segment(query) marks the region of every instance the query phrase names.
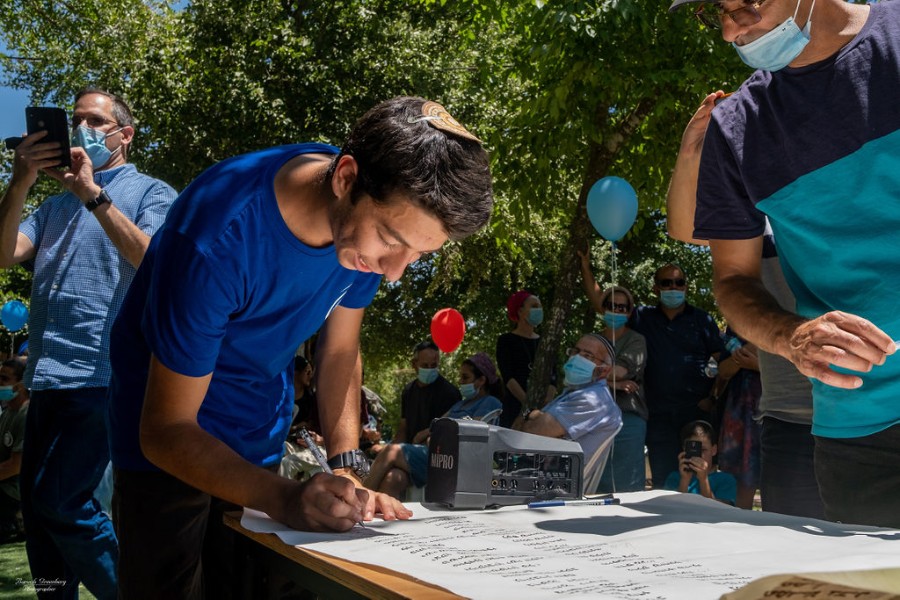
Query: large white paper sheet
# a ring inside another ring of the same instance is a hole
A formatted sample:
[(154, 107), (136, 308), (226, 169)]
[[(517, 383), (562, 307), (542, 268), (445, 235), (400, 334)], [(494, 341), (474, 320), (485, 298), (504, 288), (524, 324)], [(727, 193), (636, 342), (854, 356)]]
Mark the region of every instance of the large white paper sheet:
[(522, 506), (485, 511), (430, 510), (418, 504), (409, 504), (416, 516), (407, 522), (375, 521), (342, 534), (321, 534), (293, 531), (256, 511), (245, 509), (242, 525), (251, 531), (276, 533), (286, 544), (296, 545), (355, 562), (381, 566), (424, 580), (470, 598), (567, 599), (714, 599), (757, 578), (775, 574), (900, 567), (900, 531), (849, 525), (736, 509), (696, 495), (659, 492), (622, 493), (620, 506), (568, 506), (534, 510)]

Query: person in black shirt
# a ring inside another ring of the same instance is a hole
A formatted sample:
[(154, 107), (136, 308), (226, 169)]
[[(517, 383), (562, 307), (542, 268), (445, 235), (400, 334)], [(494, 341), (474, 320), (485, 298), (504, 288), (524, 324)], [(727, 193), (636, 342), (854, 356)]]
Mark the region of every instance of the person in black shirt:
[(396, 435), (392, 441), (396, 443), (410, 443), (419, 432), (430, 429), (431, 421), (447, 412), (460, 398), (459, 390), (439, 373), (440, 352), (436, 344), (429, 339), (417, 345), (414, 349), (412, 364), (417, 373), (417, 378), (405, 386), (401, 394), (401, 418)]
[[(503, 399), (503, 411), (498, 425), (509, 428), (515, 419), (521, 412), (527, 391), (528, 381), (535, 358), (540, 337), (534, 330), (543, 322), (543, 312), (541, 302), (537, 296), (526, 290), (520, 290), (510, 296), (507, 302), (507, 314), (509, 319), (516, 324), (514, 329), (498, 338), (496, 348), (497, 363), (508, 392)], [(549, 400), (556, 396), (556, 376), (554, 371), (545, 399)]]

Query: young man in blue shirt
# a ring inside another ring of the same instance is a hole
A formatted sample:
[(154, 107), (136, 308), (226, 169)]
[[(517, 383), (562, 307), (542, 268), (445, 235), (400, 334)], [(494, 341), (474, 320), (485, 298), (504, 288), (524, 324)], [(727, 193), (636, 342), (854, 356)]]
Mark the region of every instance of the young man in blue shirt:
[[(177, 200), (165, 227), (155, 236), (113, 331), (114, 374), (110, 397), (111, 440), (116, 479), (115, 520), (120, 539), (120, 598), (221, 597), (228, 594), (227, 536), (223, 536), (220, 511), (234, 505), (256, 508), (299, 530), (346, 530), (380, 512), (385, 519), (408, 518), (411, 513), (391, 497), (364, 490), (352, 471), (359, 457), (360, 329), (365, 308), (372, 300), (383, 275), (393, 282), (420, 256), (473, 233), (486, 224), (493, 206), (488, 159), (478, 140), (435, 103), (402, 96), (377, 105), (358, 121), (342, 149), (318, 143), (277, 147), (223, 161), (199, 176)], [(339, 476), (319, 475), (304, 483), (278, 477), (275, 472), (290, 422), (293, 396), (287, 370), (297, 346), (319, 330), (316, 364), (319, 415), (331, 465)]]

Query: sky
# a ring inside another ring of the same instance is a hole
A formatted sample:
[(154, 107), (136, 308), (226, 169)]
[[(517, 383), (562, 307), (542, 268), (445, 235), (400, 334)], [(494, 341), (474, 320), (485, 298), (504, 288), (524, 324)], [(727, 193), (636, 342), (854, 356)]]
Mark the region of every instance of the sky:
[[(25, 108), (29, 103), (29, 93), (25, 90), (21, 90), (4, 87), (0, 87), (0, 138), (22, 135), (25, 131)], [(0, 40), (0, 53), (6, 53), (5, 45)]]

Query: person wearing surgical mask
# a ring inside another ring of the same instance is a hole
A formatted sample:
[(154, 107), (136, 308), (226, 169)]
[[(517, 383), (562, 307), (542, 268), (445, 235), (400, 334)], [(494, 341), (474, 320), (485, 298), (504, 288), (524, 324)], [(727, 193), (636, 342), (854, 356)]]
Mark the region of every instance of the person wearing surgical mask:
[(401, 419), (392, 443), (410, 443), (416, 436), (428, 431), (432, 420), (441, 416), (455, 403), (460, 399), (460, 391), (440, 374), (440, 352), (438, 346), (431, 340), (426, 340), (415, 346), (411, 363), (415, 373), (415, 379), (407, 384), (401, 392)]
[[(21, 263), (33, 264), (28, 363), (23, 382), (32, 391), (27, 425), (29, 442), (24, 449), (19, 483), (31, 574), (35, 580), (60, 581), (53, 593), (75, 596), (81, 581), (99, 599), (118, 595), (118, 541), (111, 519), (92, 498), (110, 460), (107, 395), (111, 377), (110, 331), (155, 233), (163, 224), (177, 194), (170, 185), (142, 173), (127, 160), (136, 130), (131, 110), (121, 97), (104, 90), (85, 88), (76, 94), (71, 117), (71, 168), (59, 168), (59, 143), (47, 141), (43, 130), (25, 136), (15, 150), (10, 181), (0, 201), (4, 209), (0, 223), (0, 263), (5, 269)], [(29, 196), (41, 176), (54, 179), (61, 192), (47, 198)], [(38, 206), (26, 216), (24, 206)]]
[[(900, 314), (895, 308), (900, 255), (882, 250), (893, 245), (900, 227), (900, 213), (894, 209), (900, 188), (900, 113), (896, 106), (900, 83), (900, 3), (833, 0), (725, 0), (715, 3), (675, 0), (669, 11), (688, 5), (701, 24), (694, 35), (716, 34), (755, 71), (723, 102), (711, 110), (699, 160), (692, 238), (709, 241), (717, 305), (732, 329), (759, 349), (789, 360), (812, 384), (815, 477), (828, 520), (895, 528), (900, 526), (895, 498), (900, 494), (900, 366), (896, 356)], [(767, 221), (774, 236), (778, 258), (796, 305), (784, 308), (766, 288), (762, 280)]]
[[(539, 297), (527, 290), (518, 290), (507, 299), (507, 316), (515, 325), (513, 330), (503, 334), (497, 339), (496, 348), (497, 361), (507, 393), (503, 401), (504, 405), (499, 425), (509, 427), (521, 411), (526, 398), (528, 382), (537, 352), (540, 336), (536, 331), (544, 319), (543, 307)], [(553, 371), (545, 398), (549, 401), (556, 393), (556, 375)]]
[(0, 368), (0, 406), (3, 410), (0, 414), (0, 543), (21, 540), (24, 533), (20, 525), (18, 516), (21, 506), (21, 499), (19, 489), (19, 478), (29, 398), (29, 394), (22, 381), (26, 361), (21, 358), (13, 358), (3, 362)]
[[(700, 419), (709, 421), (711, 417), (706, 406), (715, 378), (707, 376), (706, 368), (711, 358), (715, 361), (725, 348), (717, 325), (709, 313), (685, 301), (688, 282), (685, 272), (680, 266), (670, 263), (662, 266), (655, 272), (653, 290), (659, 299), (656, 305), (634, 307), (627, 325), (635, 332), (644, 336), (647, 350), (647, 360), (644, 375), (644, 396), (648, 411), (646, 443), (654, 489), (661, 489), (668, 474), (677, 468), (676, 458), (681, 444), (680, 431), (689, 422)], [(607, 311), (601, 290), (593, 275), (587, 253), (579, 252), (584, 289), (595, 310), (606, 318)]]
[(596, 333), (582, 335), (573, 346), (567, 350), (568, 359), (564, 365), (564, 391), (541, 409), (525, 408), (513, 423), (513, 429), (543, 436), (573, 440), (581, 445), (584, 457), (584, 493), (593, 493), (598, 485), (602, 467), (609, 455), (610, 441), (622, 427), (622, 414), (611, 394), (606, 380), (613, 368), (614, 348), (606, 338)]
[(611, 342), (615, 349), (615, 359), (613, 368), (607, 378), (608, 384), (612, 390), (617, 404), (622, 412), (623, 427), (615, 439), (610, 459), (603, 473), (598, 492), (622, 492), (643, 491), (645, 487), (645, 452), (646, 422), (649, 415), (643, 391), (643, 380), (647, 357), (646, 341), (644, 336), (631, 329), (627, 324), (634, 310), (633, 296), (628, 289), (618, 286), (611, 286), (605, 290), (599, 301), (604, 309), (602, 314), (604, 325), (601, 335)]
[[(420, 488), (427, 484), (429, 428), (418, 433), (411, 443), (392, 444), (378, 454), (364, 483), (370, 489), (377, 490), (403, 500), (410, 485)], [(462, 398), (451, 407), (442, 417), (457, 419), (473, 419), (495, 424), (502, 409), (503, 386), (493, 362), (487, 354), (480, 352), (463, 361), (459, 368), (459, 381)]]

